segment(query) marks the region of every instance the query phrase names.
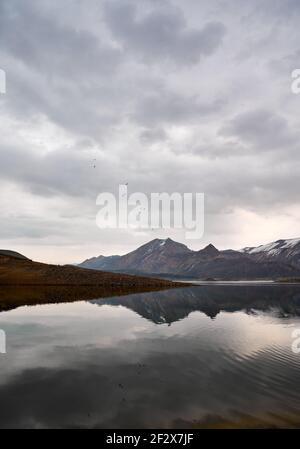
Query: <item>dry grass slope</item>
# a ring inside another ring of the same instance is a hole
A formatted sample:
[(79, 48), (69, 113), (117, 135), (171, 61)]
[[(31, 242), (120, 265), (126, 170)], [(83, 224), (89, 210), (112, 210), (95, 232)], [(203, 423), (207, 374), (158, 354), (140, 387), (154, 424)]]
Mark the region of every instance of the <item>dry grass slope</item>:
[(183, 286), (182, 283), (173, 282), (161, 279), (98, 271), (69, 266), (64, 266), (50, 265), (31, 261), (27, 259), (20, 259), (8, 256), (0, 255), (0, 310), (6, 310), (23, 305), (29, 305), (62, 302), (70, 302), (111, 296), (115, 296), (174, 288)]
[(111, 286), (118, 287), (141, 287), (175, 287), (176, 283), (160, 279), (107, 272), (98, 271), (71, 266), (63, 266), (51, 265), (25, 260), (17, 259), (12, 257), (0, 256), (0, 285), (17, 285), (21, 286), (28, 285), (50, 285), (55, 286), (59, 285), (80, 286), (96, 286), (107, 287)]

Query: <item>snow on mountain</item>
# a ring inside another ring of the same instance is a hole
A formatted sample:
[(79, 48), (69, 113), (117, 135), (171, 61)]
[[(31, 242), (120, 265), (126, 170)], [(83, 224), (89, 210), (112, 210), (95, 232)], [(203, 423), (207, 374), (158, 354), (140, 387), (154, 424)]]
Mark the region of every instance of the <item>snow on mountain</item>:
[(240, 250), (240, 252), (251, 254), (266, 253), (272, 256), (276, 256), (281, 254), (284, 250), (291, 249), (295, 248), (299, 243), (300, 245), (300, 239), (289, 239), (287, 240), (280, 240), (256, 247), (247, 247)]
[(265, 245), (261, 245), (257, 247), (247, 247), (240, 250), (240, 252), (255, 256), (260, 260), (267, 259), (274, 259), (300, 267), (300, 239), (294, 238), (295, 239), (278, 240)]
[(145, 244), (133, 251), (123, 256), (100, 257), (86, 261), (79, 266), (110, 271), (118, 271), (131, 273), (168, 274), (179, 276), (186, 276), (204, 279), (210, 278), (223, 279), (275, 279), (281, 277), (300, 277), (300, 239), (281, 240), (257, 247), (248, 247), (239, 251), (229, 250), (220, 251), (211, 244), (198, 251), (193, 251), (183, 244), (169, 239), (155, 239)]

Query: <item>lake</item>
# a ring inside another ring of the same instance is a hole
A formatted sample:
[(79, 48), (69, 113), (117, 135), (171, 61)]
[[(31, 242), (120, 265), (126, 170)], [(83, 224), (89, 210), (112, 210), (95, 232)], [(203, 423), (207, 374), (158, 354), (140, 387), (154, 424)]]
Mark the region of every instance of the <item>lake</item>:
[(270, 285), (205, 285), (165, 291), (73, 302), (20, 307), (0, 313), (0, 328), (6, 333), (6, 354), (0, 354), (0, 428), (164, 428), (300, 427), (300, 355), (292, 351), (292, 331), (300, 327), (300, 286)]

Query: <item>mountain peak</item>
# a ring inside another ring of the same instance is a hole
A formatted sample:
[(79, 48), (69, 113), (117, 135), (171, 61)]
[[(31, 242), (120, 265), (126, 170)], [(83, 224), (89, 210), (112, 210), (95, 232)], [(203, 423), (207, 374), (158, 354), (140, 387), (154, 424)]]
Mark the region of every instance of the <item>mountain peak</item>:
[(177, 242), (170, 238), (165, 239), (163, 240), (165, 244), (172, 245), (182, 245), (181, 243)]
[(217, 250), (218, 251), (216, 247), (211, 243), (207, 245), (204, 249), (210, 249)]
[(155, 250), (164, 251), (166, 250), (176, 252), (190, 252), (191, 250), (185, 245), (181, 243), (175, 241), (170, 238), (163, 239), (159, 239), (157, 238), (147, 243), (141, 247), (137, 250), (135, 251), (139, 251), (142, 249), (151, 252)]
[(198, 252), (199, 253), (201, 253), (201, 255), (208, 256), (212, 257), (217, 255), (219, 254), (219, 250), (212, 244), (208, 244), (207, 246)]
[(170, 238), (162, 239), (156, 238), (124, 256), (117, 256), (101, 257), (91, 260), (80, 265), (86, 268), (92, 268), (105, 271), (117, 271), (137, 274), (142, 273), (167, 275), (186, 276), (205, 279), (209, 278), (234, 280), (255, 279), (276, 279), (280, 277), (300, 277), (300, 239), (281, 240), (267, 245), (263, 245), (257, 248), (249, 248), (239, 251), (230, 250), (220, 251), (211, 243), (199, 251), (193, 251), (183, 244), (175, 241)]

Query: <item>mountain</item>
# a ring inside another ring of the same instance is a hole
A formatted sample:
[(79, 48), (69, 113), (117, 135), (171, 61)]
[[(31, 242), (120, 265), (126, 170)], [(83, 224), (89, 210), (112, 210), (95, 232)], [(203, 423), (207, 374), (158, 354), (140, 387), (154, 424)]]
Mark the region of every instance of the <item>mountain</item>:
[(17, 286), (85, 286), (101, 287), (108, 295), (113, 290), (119, 291), (119, 294), (138, 291), (145, 291), (177, 287), (183, 284), (164, 280), (109, 272), (92, 270), (71, 266), (65, 266), (53, 265), (35, 262), (25, 258), (15, 256), (7, 251), (3, 254), (0, 254), (0, 287), (12, 285)]
[(242, 249), (241, 252), (255, 256), (256, 260), (262, 261), (265, 260), (275, 260), (291, 264), (295, 266), (300, 268), (300, 239), (289, 239), (287, 240), (278, 240), (265, 245), (261, 245), (257, 247), (247, 247)]
[(150, 273), (171, 273), (177, 266), (185, 261), (187, 257), (194, 253), (186, 246), (169, 239), (164, 240), (156, 239), (123, 256), (113, 256), (105, 257), (101, 256), (85, 261), (78, 266), (82, 267), (87, 267), (97, 269), (106, 269), (116, 271), (125, 271), (129, 269), (131, 271)]
[(106, 257), (101, 255), (97, 257), (93, 257), (89, 259), (88, 259), (79, 265), (77, 265), (83, 268), (92, 269), (106, 270), (104, 269), (108, 268), (108, 271), (112, 263), (116, 261), (117, 259), (121, 257), (122, 256), (110, 256)]
[[(282, 277), (300, 277), (300, 247), (290, 241), (279, 241), (274, 243), (282, 242), (280, 255), (270, 254), (266, 251), (262, 253), (255, 248), (245, 248), (239, 251), (231, 250), (219, 250), (211, 244), (198, 251), (191, 250), (187, 246), (169, 239), (156, 239), (123, 256), (97, 257), (84, 262), (78, 266), (102, 270), (131, 273), (145, 273), (155, 275), (196, 278), (205, 279), (209, 278), (233, 280), (250, 279), (276, 279)], [(270, 252), (271, 244), (265, 246)]]

